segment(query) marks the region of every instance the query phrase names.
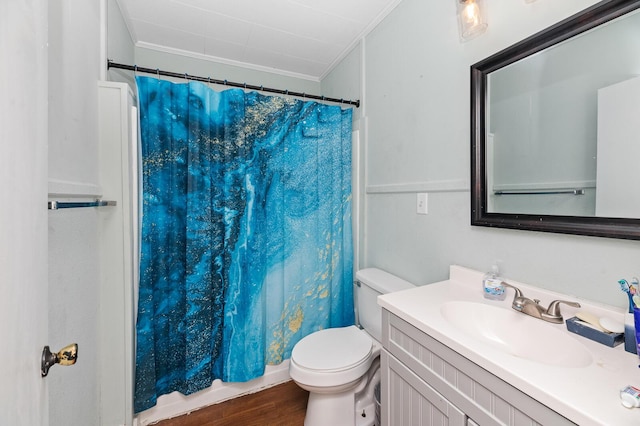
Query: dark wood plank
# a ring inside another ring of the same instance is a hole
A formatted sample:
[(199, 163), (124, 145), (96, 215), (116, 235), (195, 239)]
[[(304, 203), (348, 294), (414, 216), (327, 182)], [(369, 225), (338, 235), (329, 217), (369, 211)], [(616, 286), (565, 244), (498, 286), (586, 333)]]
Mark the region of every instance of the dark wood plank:
[(197, 410), (191, 413), (171, 419), (160, 421), (158, 426), (287, 426), (303, 426), (308, 396), (308, 392), (298, 387), (293, 381), (290, 381), (253, 394), (247, 395)]

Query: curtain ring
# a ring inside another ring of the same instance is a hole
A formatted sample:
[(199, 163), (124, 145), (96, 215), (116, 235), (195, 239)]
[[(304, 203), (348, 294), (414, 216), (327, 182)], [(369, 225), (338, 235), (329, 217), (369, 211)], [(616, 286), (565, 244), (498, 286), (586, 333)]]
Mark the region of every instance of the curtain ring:
[(187, 80), (189, 80), (188, 75), (186, 72), (184, 75), (185, 80), (189, 81)]
[(246, 91), (247, 86), (246, 82), (242, 83), (244, 84), (244, 88)]
[(158, 67), (156, 70), (157, 78), (160, 79), (160, 72)]
[(227, 85), (227, 81), (225, 78), (224, 83), (225, 87)]
[(211, 78), (209, 75), (208, 80), (208, 85), (210, 88), (211, 82)]
[(135, 63), (134, 66), (134, 74), (137, 74), (138, 67)]

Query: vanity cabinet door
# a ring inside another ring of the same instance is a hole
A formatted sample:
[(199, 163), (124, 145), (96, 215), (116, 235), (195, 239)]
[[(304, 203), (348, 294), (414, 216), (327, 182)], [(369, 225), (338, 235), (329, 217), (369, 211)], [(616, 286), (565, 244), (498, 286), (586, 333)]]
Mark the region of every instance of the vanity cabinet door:
[(425, 382), (403, 365), (395, 358), (383, 350), (381, 354), (382, 368), (382, 426), (467, 426), (466, 416), (457, 408)]

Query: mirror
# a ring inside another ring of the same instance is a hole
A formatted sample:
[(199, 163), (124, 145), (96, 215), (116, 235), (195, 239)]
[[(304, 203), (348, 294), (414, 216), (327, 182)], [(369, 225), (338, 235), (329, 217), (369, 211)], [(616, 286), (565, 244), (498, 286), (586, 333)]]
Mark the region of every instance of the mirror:
[(599, 3), (472, 66), (471, 71), (471, 130), (472, 136), (471, 181), (471, 225), (631, 239), (640, 239), (640, 53), (640, 0), (608, 0)]

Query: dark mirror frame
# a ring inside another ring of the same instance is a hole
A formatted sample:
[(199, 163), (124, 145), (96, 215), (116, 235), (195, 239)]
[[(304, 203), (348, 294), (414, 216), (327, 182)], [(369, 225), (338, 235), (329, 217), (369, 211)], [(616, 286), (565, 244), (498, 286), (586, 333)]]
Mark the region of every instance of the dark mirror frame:
[(626, 14), (640, 7), (640, 0), (605, 0), (542, 31), (471, 66), (471, 225), (570, 234), (626, 239), (640, 240), (640, 219), (574, 216), (494, 213), (487, 212), (486, 155), (486, 114), (487, 78), (490, 73)]

